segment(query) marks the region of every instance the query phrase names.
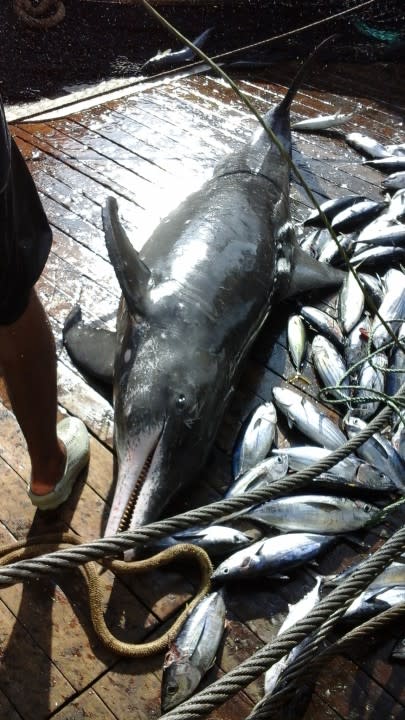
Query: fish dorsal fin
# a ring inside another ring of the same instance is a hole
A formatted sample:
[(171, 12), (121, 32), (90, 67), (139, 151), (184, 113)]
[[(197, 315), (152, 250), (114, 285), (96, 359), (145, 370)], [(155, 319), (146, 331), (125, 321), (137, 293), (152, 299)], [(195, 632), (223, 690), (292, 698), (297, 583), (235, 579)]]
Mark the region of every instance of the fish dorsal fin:
[(0, 97), (0, 194), (3, 193), (7, 185), (10, 171), (11, 159), (11, 142), (7, 124), (5, 116), (3, 104)]
[(280, 299), (285, 299), (296, 295), (305, 292), (322, 289), (331, 289), (339, 287), (342, 283), (345, 276), (344, 272), (325, 263), (322, 263), (316, 260), (294, 243), (291, 254), (290, 261), (290, 272), (282, 283), (278, 292)]
[(145, 315), (145, 301), (148, 284), (151, 274), (149, 269), (140, 258), (139, 254), (131, 244), (118, 216), (118, 205), (116, 199), (112, 197), (108, 197), (102, 212), (104, 233), (107, 249), (130, 314), (134, 317), (138, 315)]

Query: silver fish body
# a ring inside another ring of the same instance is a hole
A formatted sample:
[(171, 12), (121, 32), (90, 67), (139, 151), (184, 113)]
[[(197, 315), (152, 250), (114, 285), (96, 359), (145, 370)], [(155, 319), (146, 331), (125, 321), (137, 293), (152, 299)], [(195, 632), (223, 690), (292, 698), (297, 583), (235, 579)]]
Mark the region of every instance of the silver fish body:
[(389, 155), (390, 156), (404, 156), (405, 154), (405, 143), (397, 143), (399, 144), (394, 144), (384, 145), (385, 149)]
[[(401, 554), (397, 561), (392, 562), (378, 575), (369, 583), (363, 592), (372, 593), (379, 589), (389, 586), (400, 585), (405, 585), (405, 555)], [(365, 565), (367, 558), (360, 562), (350, 566), (341, 572), (333, 576), (327, 577), (327, 583), (336, 586), (349, 577), (356, 571)]]
[[(405, 466), (392, 444), (381, 434), (375, 433), (357, 449), (357, 455), (390, 477), (401, 492), (405, 492)], [(363, 420), (349, 413), (344, 420), (344, 425), (349, 438), (355, 437), (356, 435), (367, 427), (367, 423)]]
[(250, 415), (248, 419), (243, 425), (236, 442), (233, 454), (233, 474), (235, 479), (246, 472), (266, 457), (273, 443), (275, 435), (277, 420), (276, 410), (272, 402), (267, 402), (258, 406)]
[(371, 266), (380, 268), (383, 264), (388, 263), (392, 264), (401, 261), (405, 258), (405, 249), (401, 246), (374, 245), (367, 249), (356, 252), (353, 255), (352, 260), (356, 267), (363, 266)]
[(378, 308), (383, 300), (384, 292), (384, 285), (380, 278), (370, 274), (361, 272), (358, 273), (361, 283), (365, 290), (371, 297), (374, 303)]
[(365, 401), (358, 404), (356, 402), (356, 414), (362, 419), (370, 419), (377, 411), (381, 402), (379, 395), (384, 392), (385, 384), (385, 373), (388, 363), (387, 356), (382, 352), (374, 354), (371, 359), (364, 362), (359, 375), (359, 384), (356, 396), (358, 398), (364, 398)]
[(289, 605), (289, 612), (279, 629), (277, 634), (280, 635), (284, 632), (289, 629), (308, 614), (315, 606), (319, 602), (321, 594), (320, 593), (322, 581), (322, 577), (317, 575), (314, 587), (308, 592), (296, 603), (292, 605)]
[[(330, 238), (326, 244), (323, 247), (318, 257), (320, 261), (336, 265), (342, 264), (344, 262), (339, 248), (333, 238)], [(348, 234), (338, 236), (340, 247), (350, 256), (355, 246), (355, 242), (358, 236), (357, 232)]]
[(386, 178), (382, 181), (382, 185), (389, 190), (395, 190), (405, 188), (405, 171), (399, 171), (393, 173)]
[(275, 692), (282, 686), (284, 673), (290, 665), (297, 660), (298, 656), (302, 653), (307, 646), (311, 638), (309, 636), (295, 646), (293, 648), (288, 654), (284, 656), (277, 662), (272, 665), (266, 672), (264, 678), (264, 691), (265, 695)]
[(219, 525), (213, 525), (206, 527), (196, 527), (177, 532), (172, 535), (159, 538), (148, 545), (147, 549), (153, 549), (153, 551), (161, 550), (181, 543), (194, 544), (204, 549), (211, 556), (225, 555), (247, 546), (251, 543), (251, 539), (244, 533), (236, 529), (227, 526)]
[(352, 622), (361, 620), (370, 617), (405, 601), (405, 586), (394, 586), (392, 587), (382, 588), (381, 590), (373, 593), (372, 594), (367, 590), (357, 597), (342, 616), (342, 620)]
[(190, 697), (214, 661), (224, 629), (225, 613), (225, 606), (221, 593), (215, 592), (207, 596), (196, 606), (187, 619), (177, 638), (172, 643), (165, 657), (163, 673), (161, 705), (164, 713), (168, 711)]
[(376, 159), (381, 158), (389, 157), (389, 152), (382, 144), (370, 137), (358, 132), (347, 133), (345, 137), (347, 143), (361, 153)]
[(405, 638), (402, 638), (396, 642), (392, 650), (391, 654), (391, 658), (394, 660), (404, 660), (405, 658)]
[(325, 492), (350, 491), (384, 494), (396, 492), (397, 488), (395, 484), (387, 474), (378, 470), (373, 466), (363, 462), (358, 465), (356, 472), (352, 478), (345, 478), (339, 475), (335, 475), (329, 472), (322, 473), (311, 481), (313, 485), (321, 487)]
[(312, 345), (312, 358), (316, 369), (324, 385), (333, 388), (329, 392), (338, 399), (346, 401), (350, 399), (349, 391), (344, 389), (348, 384), (348, 377), (343, 378), (347, 369), (342, 357), (337, 351), (334, 345), (321, 335), (318, 335), (313, 338)]
[[(366, 200), (366, 198), (355, 195), (350, 195), (328, 200), (320, 204), (320, 208), (330, 222), (338, 213), (362, 200)], [(324, 222), (322, 217), (318, 210), (314, 209), (304, 221), (303, 225), (309, 225), (321, 227), (324, 227)]]
[(357, 268), (361, 266), (377, 267), (380, 270), (382, 266), (399, 262), (405, 258), (405, 248), (401, 246), (375, 245), (365, 247), (365, 244), (357, 246), (361, 249), (357, 250), (356, 247), (352, 257), (352, 262)]
[[(371, 320), (369, 315), (366, 313), (348, 335), (345, 347), (345, 358), (348, 369), (360, 362), (365, 358), (368, 353), (370, 333), (372, 325)], [(354, 370), (356, 377), (359, 370), (359, 366)]]
[(235, 497), (251, 490), (266, 486), (277, 480), (281, 479), (287, 474), (288, 468), (288, 459), (284, 457), (278, 456), (267, 458), (262, 461), (242, 475), (230, 486), (225, 496), (226, 498)]
[(301, 248), (314, 257), (317, 258), (319, 255), (323, 246), (324, 246), (327, 240), (326, 236), (329, 235), (328, 231), (324, 228), (320, 228), (313, 231), (308, 234), (306, 234), (301, 244)]
[(324, 335), (339, 348), (344, 347), (344, 336), (339, 323), (327, 313), (315, 307), (305, 305), (301, 307), (300, 312), (301, 315), (308, 325), (319, 333)]
[(288, 321), (287, 331), (288, 347), (295, 368), (299, 373), (305, 353), (306, 341), (306, 335), (305, 326), (302, 317), (299, 315), (291, 315)]
[(328, 228), (319, 228), (316, 232), (312, 240), (312, 246), (311, 250), (314, 257), (318, 259), (321, 254), (323, 249), (331, 238)]
[(324, 495), (297, 494), (290, 497), (277, 498), (264, 503), (246, 512), (243, 516), (271, 527), (276, 528), (285, 532), (304, 532), (330, 534), (349, 532), (362, 528), (371, 519), (378, 509), (368, 503), (347, 498)]
[(401, 586), (405, 587), (405, 557), (402, 555), (403, 561), (396, 561), (391, 563), (367, 586), (366, 590), (370, 592), (388, 586)]
[(277, 405), (285, 415), (290, 426), (294, 425), (300, 431), (316, 443), (330, 449), (336, 449), (346, 442), (345, 436), (335, 423), (324, 413), (316, 408), (314, 404), (298, 393), (288, 388), (280, 387), (275, 387), (273, 390), (273, 396)]
[[(325, 473), (320, 474), (313, 482), (319, 484), (328, 484), (338, 486), (358, 487), (363, 489), (378, 490), (389, 492), (393, 490), (394, 486), (387, 476), (368, 463), (362, 462), (354, 455), (350, 455), (343, 460), (336, 464)], [(328, 449), (312, 446), (299, 446), (290, 448), (279, 448), (272, 453), (287, 457), (290, 469), (299, 471), (327, 458), (330, 453)]]
[(363, 291), (352, 272), (347, 272), (339, 294), (339, 317), (345, 333), (348, 334), (357, 323), (362, 315), (364, 307), (364, 296)]
[[(389, 325), (394, 332), (397, 332), (404, 319), (405, 313), (405, 273), (395, 269), (391, 269), (385, 274), (384, 279), (386, 290), (383, 300), (379, 309), (379, 314)], [(372, 336), (374, 347), (379, 348), (391, 339), (389, 334), (378, 318), (375, 316), (372, 327)]]
[(300, 533), (289, 533), (287, 534), (260, 540), (249, 547), (232, 555), (217, 567), (212, 576), (212, 580), (221, 582), (253, 578), (264, 574), (271, 575), (283, 572), (292, 567), (303, 564), (317, 556), (321, 551), (334, 542), (333, 536), (324, 534)]
[(322, 130), (337, 127), (344, 124), (350, 120), (355, 113), (353, 112), (345, 114), (338, 110), (336, 113), (329, 115), (322, 115), (312, 118), (310, 118), (295, 122), (291, 126), (292, 129), (300, 131), (307, 131)]
[[(286, 448), (273, 449), (273, 454), (284, 456), (288, 458), (288, 463), (290, 470), (299, 471), (304, 469), (327, 458), (331, 451), (325, 448), (314, 446), (305, 445)], [(353, 456), (349, 456), (331, 468), (328, 472), (349, 480), (354, 477), (358, 463)]]
[(392, 224), (379, 225), (369, 229), (368, 233), (364, 237), (360, 234), (355, 244), (360, 243), (368, 245), (377, 245), (382, 246), (386, 245), (396, 247), (405, 247), (405, 225)]
[(402, 221), (405, 217), (405, 189), (398, 189), (392, 197), (386, 210), (384, 214), (391, 220)]
[(377, 217), (381, 210), (386, 207), (386, 202), (377, 202), (369, 200), (363, 200), (344, 210), (334, 217), (331, 224), (335, 231), (350, 233), (357, 229), (363, 227), (370, 221)]
[(401, 421), (393, 437), (392, 438), (392, 442), (394, 447), (398, 453), (404, 463), (405, 463), (405, 428)]
[(405, 170), (405, 156), (391, 156), (389, 157), (385, 157), (380, 159), (376, 159), (365, 161), (364, 165), (365, 164), (388, 173), (392, 173), (401, 171)]
[(390, 366), (387, 373), (386, 386), (386, 391), (388, 395), (392, 396), (396, 394), (400, 389), (405, 380), (405, 321), (401, 326), (398, 333), (398, 338), (401, 342), (404, 348), (399, 345), (396, 345), (392, 348), (390, 360)]
[[(275, 689), (279, 682), (281, 676), (284, 671), (292, 662), (291, 655), (292, 651), (285, 655), (272, 665), (266, 672), (264, 678), (264, 694), (268, 695), (274, 692)], [(293, 660), (297, 655), (295, 653)]]

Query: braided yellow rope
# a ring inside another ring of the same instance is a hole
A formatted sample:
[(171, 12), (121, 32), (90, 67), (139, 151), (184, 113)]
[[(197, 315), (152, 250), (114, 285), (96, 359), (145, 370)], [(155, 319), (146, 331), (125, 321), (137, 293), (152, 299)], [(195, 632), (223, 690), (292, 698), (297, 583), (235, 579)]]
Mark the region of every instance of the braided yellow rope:
[[(91, 617), (94, 629), (99, 638), (108, 649), (120, 655), (135, 658), (147, 657), (164, 651), (175, 637), (188, 616), (195, 606), (209, 591), (212, 566), (209, 558), (205, 551), (195, 545), (185, 544), (180, 544), (169, 548), (153, 557), (142, 561), (128, 562), (116, 560), (107, 560), (104, 564), (114, 572), (126, 574), (137, 574), (149, 570), (153, 570), (180, 559), (195, 560), (199, 567), (201, 574), (201, 582), (197, 593), (170, 628), (164, 634), (154, 641), (137, 644), (123, 642), (114, 636), (108, 628), (104, 619), (103, 609), (102, 594), (96, 563), (88, 562), (82, 566), (82, 571), (85, 578), (88, 591)], [(24, 559), (31, 558), (56, 549), (61, 546), (80, 545), (82, 541), (81, 537), (68, 533), (64, 533), (60, 535), (50, 534), (31, 538), (14, 543), (0, 546), (0, 567)]]

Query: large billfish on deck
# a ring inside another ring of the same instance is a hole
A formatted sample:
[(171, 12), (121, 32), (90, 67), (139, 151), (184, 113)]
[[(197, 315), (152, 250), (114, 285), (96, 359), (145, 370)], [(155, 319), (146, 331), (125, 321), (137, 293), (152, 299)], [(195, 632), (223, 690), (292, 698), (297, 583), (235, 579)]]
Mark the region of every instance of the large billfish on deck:
[[(211, 449), (225, 409), (237, 383), (244, 359), (275, 303), (300, 292), (339, 285), (343, 276), (334, 268), (317, 263), (300, 249), (295, 240), (289, 212), (289, 164), (264, 129), (260, 127), (243, 149), (228, 156), (216, 166), (212, 177), (158, 225), (140, 253), (135, 251), (119, 221), (116, 200), (108, 198), (103, 214), (106, 243), (123, 295), (118, 315), (113, 376), (115, 416), (115, 445), (118, 463), (117, 486), (106, 530), (107, 535), (114, 534), (125, 526), (133, 528), (157, 519), (175, 492), (195, 479)], [(74, 323), (70, 323), (66, 333), (66, 342), (71, 353), (88, 371), (102, 357), (112, 368), (111, 341), (103, 355), (92, 334), (88, 346)], [(263, 118), (287, 151), (291, 153), (289, 109), (303, 73), (301, 68), (285, 98)]]

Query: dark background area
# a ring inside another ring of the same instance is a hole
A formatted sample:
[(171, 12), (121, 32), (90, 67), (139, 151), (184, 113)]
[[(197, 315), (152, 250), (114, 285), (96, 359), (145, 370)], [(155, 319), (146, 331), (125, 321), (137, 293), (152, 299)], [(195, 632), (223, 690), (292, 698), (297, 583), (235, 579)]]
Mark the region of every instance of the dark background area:
[[(95, 0), (65, 0), (66, 16), (62, 23), (48, 30), (30, 29), (14, 14), (12, 0), (3, 0), (0, 7), (1, 46), (0, 63), (0, 88), (4, 101), (12, 103), (60, 95), (64, 86), (79, 83), (93, 83), (101, 79), (137, 74), (142, 64), (157, 52), (169, 48), (180, 49), (175, 39), (142, 7), (103, 3)], [(159, 10), (186, 35), (193, 39), (209, 26), (214, 28), (205, 50), (211, 54), (232, 50), (305, 24), (353, 5), (353, 0), (315, 0), (304, 2), (293, 0), (233, 0), (219, 0), (206, 5), (159, 6)], [(396, 61), (404, 57), (404, 42), (381, 41), (379, 33), (386, 31), (403, 34), (405, 9), (403, 0), (381, 0), (368, 9), (346, 18), (326, 24), (315, 30), (306, 31), (287, 41), (281, 41), (255, 55), (272, 63), (288, 57), (303, 56), (319, 40), (336, 31), (340, 32), (340, 38), (329, 55), (335, 59), (365, 62), (371, 60)], [(356, 22), (367, 22), (368, 35), (360, 32)]]

